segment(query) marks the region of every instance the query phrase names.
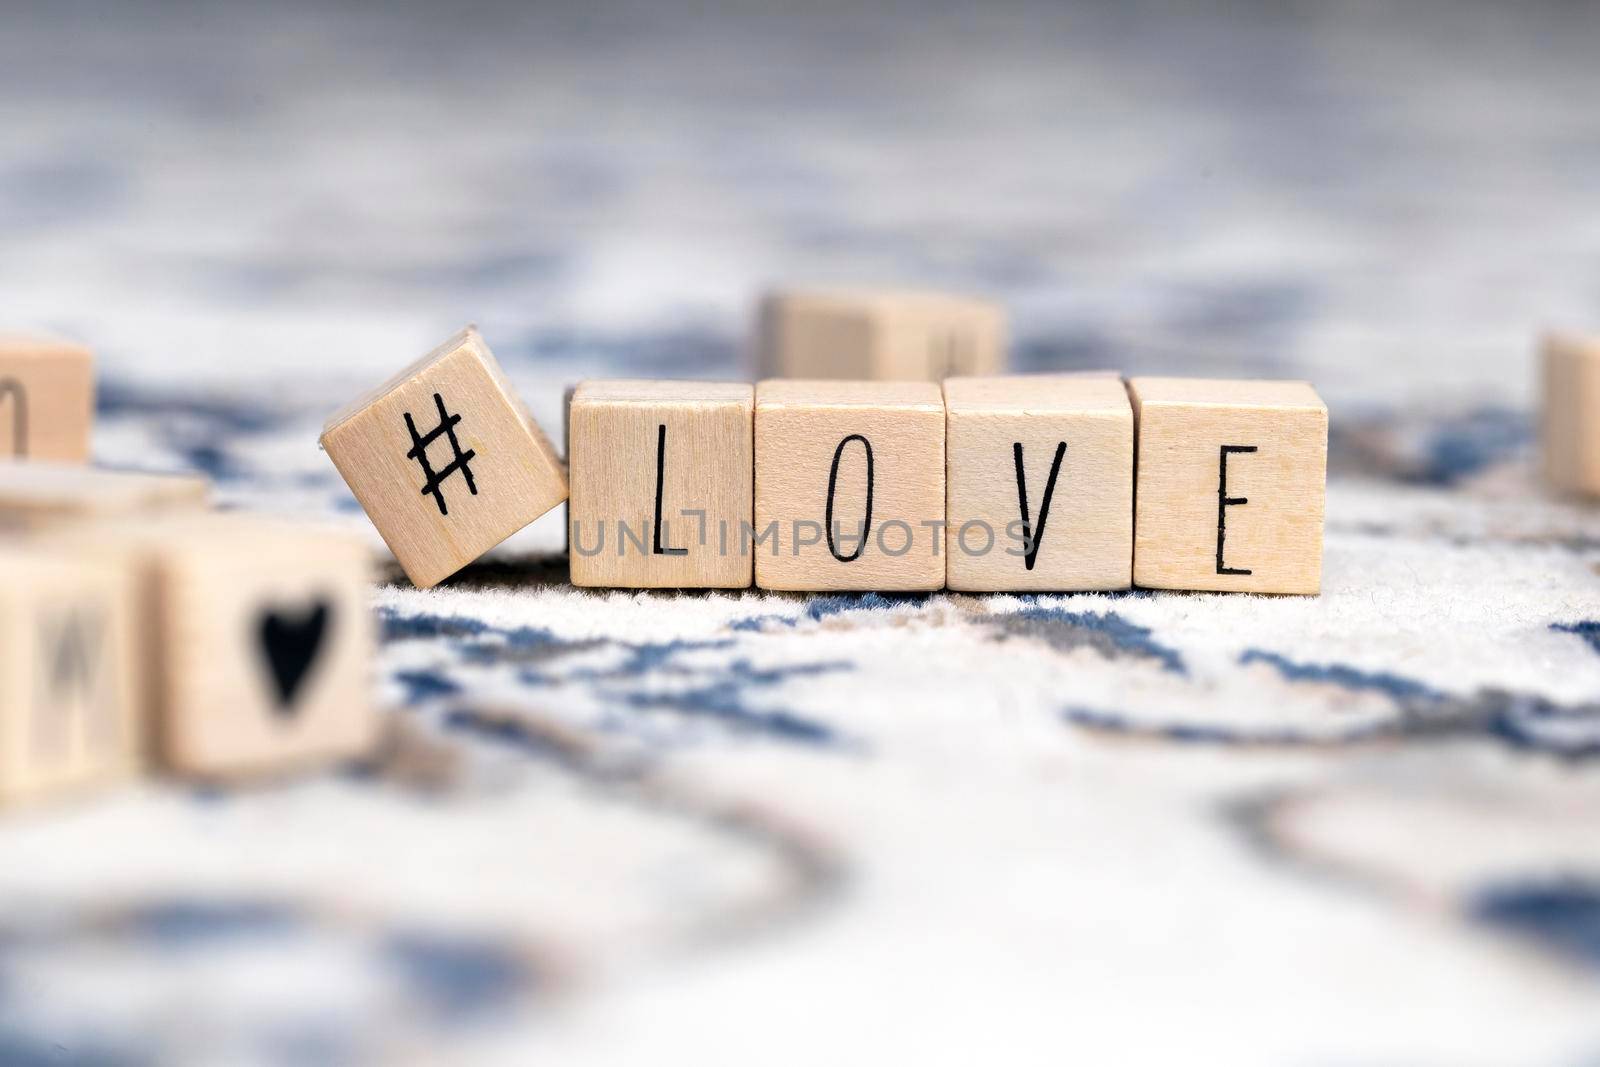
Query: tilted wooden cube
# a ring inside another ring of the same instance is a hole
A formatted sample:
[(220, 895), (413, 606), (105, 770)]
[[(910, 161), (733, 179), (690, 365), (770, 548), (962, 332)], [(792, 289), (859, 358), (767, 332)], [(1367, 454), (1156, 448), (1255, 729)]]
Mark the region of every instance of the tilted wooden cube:
[(438, 583), (567, 499), (568, 488), (564, 465), (511, 386), (479, 333), (470, 326), (375, 390), (333, 415), (320, 438), (322, 445), (413, 583), (425, 589)]
[(89, 456), (95, 397), (92, 353), (84, 346), (56, 339), (0, 336), (0, 457), (84, 463)]
[(1317, 594), (1321, 582), (1328, 428), (1328, 410), (1310, 384), (1290, 381), (1242, 381), (1141, 377), (1128, 382), (1136, 416), (1137, 454), (1134, 583), (1149, 588), (1305, 594)]
[(1548, 333), (1541, 344), (1542, 453), (1545, 478), (1552, 487), (1565, 492), (1600, 496), (1600, 339)]
[(735, 383), (613, 380), (580, 383), (569, 406), (571, 582), (581, 586), (742, 588), (751, 585), (753, 558), (741, 543), (753, 515), (753, 386)]
[(47, 462), (0, 461), (0, 531), (36, 532), (56, 524), (170, 511), (201, 510), (208, 504), (211, 485), (204, 477), (119, 471), (95, 467)]
[(1003, 373), (1006, 357), (1006, 319), (1002, 308), (986, 301), (950, 294), (869, 289), (793, 290), (770, 294), (760, 303), (758, 369), (762, 377), (814, 379), (939, 381), (951, 375), (989, 375)]
[(144, 655), (155, 673), (153, 720), (158, 760), (170, 772), (205, 779), (260, 775), (356, 756), (368, 750), (377, 725), (369, 694), (374, 640), (368, 593), (372, 559), (360, 539), (314, 527), (231, 514), (161, 517), (63, 527), (51, 533), (82, 558), (106, 558), (132, 568), (140, 580)]
[(145, 745), (143, 676), (135, 644), (134, 582), (131, 570), (112, 561), (77, 558), (20, 542), (0, 548), (0, 799), (11, 801), (126, 779), (139, 768)]
[(751, 539), (757, 586), (777, 590), (930, 590), (942, 587), (945, 577), (945, 410), (940, 386), (932, 383), (769, 380), (757, 385), (755, 421), (755, 532)]
[(1133, 556), (1133, 412), (1120, 377), (1067, 375), (946, 379), (943, 387), (947, 413), (948, 587), (964, 591), (1062, 591), (1123, 589), (1131, 585)]

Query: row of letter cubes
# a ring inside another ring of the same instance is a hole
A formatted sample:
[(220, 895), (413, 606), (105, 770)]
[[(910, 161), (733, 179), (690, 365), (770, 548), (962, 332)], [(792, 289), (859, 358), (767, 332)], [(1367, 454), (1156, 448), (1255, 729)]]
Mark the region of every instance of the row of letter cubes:
[(1327, 436), (1327, 409), (1310, 386), (1298, 382), (1119, 377), (1113, 374), (949, 378), (944, 383), (770, 380), (756, 384), (659, 381), (587, 381), (576, 388), (568, 404), (568, 471), (512, 391), (481, 337), (470, 328), (330, 420), (322, 443), (414, 583), (430, 587), (569, 496), (571, 581), (581, 586), (873, 590), (1056, 591), (1152, 588), (1310, 594), (1320, 587)]
[(204, 511), (209, 486), (199, 478), (118, 473), (55, 463), (0, 463), (0, 801), (104, 785), (150, 766), (188, 778), (217, 779), (260, 774), (360, 754), (369, 747), (377, 725), (369, 694), (373, 642), (366, 547), (357, 537), (273, 521)]

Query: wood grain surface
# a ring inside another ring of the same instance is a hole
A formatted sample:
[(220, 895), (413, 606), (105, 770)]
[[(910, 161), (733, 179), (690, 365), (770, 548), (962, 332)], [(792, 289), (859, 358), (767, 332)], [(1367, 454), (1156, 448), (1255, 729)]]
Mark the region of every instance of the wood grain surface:
[(553, 446), (512, 390), (482, 337), (470, 326), (384, 384), (341, 409), (328, 421), (321, 438), (322, 445), (415, 586), (434, 586), (567, 498), (566, 471)]
[(753, 516), (753, 386), (740, 383), (610, 380), (580, 383), (569, 406), (571, 581), (580, 586), (744, 588), (752, 584), (753, 558), (740, 541)]
[[(759, 536), (774, 524), (774, 542), (754, 547), (756, 583), (760, 588), (788, 590), (926, 590), (942, 588), (945, 576), (942, 528), (945, 512), (944, 404), (939, 386), (932, 383), (769, 380), (756, 387), (756, 529)], [(860, 533), (869, 516), (865, 539)]]
[(1138, 433), (1134, 583), (1148, 588), (1312, 594), (1320, 591), (1324, 521), (1328, 410), (1311, 386), (1304, 382), (1141, 377), (1129, 380)]
[[(1062, 375), (947, 379), (943, 386), (947, 412), (948, 587), (964, 591), (1066, 591), (1128, 588), (1132, 579), (1133, 537), (1133, 414), (1123, 383), (1116, 377)], [(1019, 491), (1019, 463), (1024, 490)]]

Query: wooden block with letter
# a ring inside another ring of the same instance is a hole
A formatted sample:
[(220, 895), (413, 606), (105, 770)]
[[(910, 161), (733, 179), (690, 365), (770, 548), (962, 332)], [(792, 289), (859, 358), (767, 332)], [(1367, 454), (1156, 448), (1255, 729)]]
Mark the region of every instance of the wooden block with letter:
[(0, 531), (37, 531), (58, 523), (160, 512), (204, 509), (210, 496), (210, 484), (204, 477), (139, 473), (60, 463), (0, 461)]
[(362, 754), (374, 737), (375, 719), (369, 696), (374, 640), (368, 597), (371, 558), (361, 539), (315, 527), (229, 513), (137, 519), (62, 528), (60, 537), (80, 558), (108, 558), (132, 569), (140, 581), (144, 655), (153, 672), (153, 720), (156, 754), (164, 767), (179, 774), (207, 779), (266, 773)]
[(1123, 589), (1131, 585), (1133, 552), (1133, 412), (1121, 378), (1090, 375), (948, 378), (943, 385), (947, 413), (948, 587), (965, 591), (1061, 591)]
[(438, 583), (568, 498), (564, 463), (513, 390), (482, 337), (470, 326), (369, 394), (349, 404), (330, 419), (321, 438), (322, 445), (413, 583), (426, 589)]
[(1542, 408), (1541, 431), (1544, 472), (1548, 483), (1560, 491), (1600, 496), (1600, 339), (1549, 333), (1542, 341)]
[(768, 294), (761, 303), (759, 319), (759, 373), (765, 377), (817, 379), (938, 381), (950, 375), (986, 375), (1003, 373), (1006, 354), (1006, 323), (1003, 309), (986, 301), (950, 294), (869, 289), (795, 290)]
[(1310, 384), (1290, 381), (1238, 381), (1143, 377), (1128, 382), (1136, 416), (1137, 454), (1134, 584), (1152, 588), (1298, 594), (1314, 594), (1320, 591), (1324, 520), (1328, 411)]
[(755, 529), (751, 544), (758, 587), (779, 590), (934, 590), (944, 585), (945, 453), (945, 411), (940, 387), (934, 383), (771, 380), (757, 384), (755, 420)]
[(92, 354), (85, 346), (53, 339), (6, 336), (0, 337), (0, 457), (81, 463), (88, 459), (95, 398)]
[(128, 778), (140, 765), (144, 747), (143, 694), (135, 641), (134, 582), (131, 570), (113, 560), (80, 559), (21, 543), (0, 550), (0, 799), (11, 801)]
[(580, 586), (740, 588), (752, 584), (752, 554), (741, 550), (744, 532), (752, 520), (754, 389), (746, 383), (617, 380), (581, 382), (572, 398), (569, 415), (571, 581)]

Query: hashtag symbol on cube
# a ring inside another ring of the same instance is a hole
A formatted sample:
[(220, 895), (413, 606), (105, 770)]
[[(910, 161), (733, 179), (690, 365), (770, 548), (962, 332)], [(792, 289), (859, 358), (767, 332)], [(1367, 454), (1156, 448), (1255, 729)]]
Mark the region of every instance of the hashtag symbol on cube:
[[(432, 495), (441, 515), (448, 515), (447, 504), (441, 488), (443, 481), (458, 471), (463, 475), (470, 493), (476, 497), (478, 491), (468, 463), (477, 455), (474, 449), (462, 450), (454, 429), (461, 420), (460, 414), (449, 414), (440, 393), (433, 393), (440, 420), (439, 424), (425, 435), (419, 435), (410, 411), (403, 414), (413, 445), (406, 457), (418, 461), (425, 476), (425, 483), (420, 490), (423, 495)], [(428, 446), (442, 435), (447, 437), (453, 456), (450, 462), (436, 473), (432, 468), (427, 453)]]

